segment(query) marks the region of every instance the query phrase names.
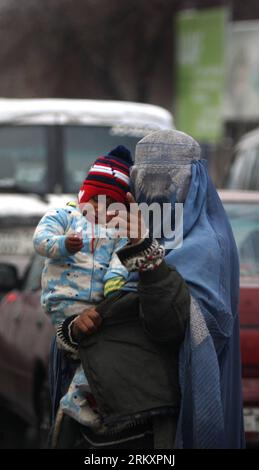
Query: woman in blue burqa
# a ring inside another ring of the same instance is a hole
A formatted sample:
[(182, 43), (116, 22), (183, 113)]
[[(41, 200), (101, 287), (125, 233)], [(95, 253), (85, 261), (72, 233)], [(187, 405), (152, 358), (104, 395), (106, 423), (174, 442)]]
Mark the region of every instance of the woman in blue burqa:
[(186, 135), (177, 131), (164, 131), (151, 134), (140, 141), (137, 147), (132, 177), (135, 198), (139, 201), (183, 202), (183, 242), (181, 248), (168, 250), (165, 259), (168, 264), (175, 266), (187, 283), (191, 294), (191, 310), (190, 321), (180, 353), (180, 380), (182, 400), (177, 439), (178, 446), (183, 447), (209, 448), (213, 447), (236, 448), (243, 447), (243, 423), (238, 303), (239, 299), (239, 267), (237, 251), (231, 228), (221, 202), (208, 174), (205, 162), (200, 159), (200, 148), (197, 142)]
[[(239, 267), (237, 251), (231, 228), (220, 200), (208, 174), (206, 164), (200, 157), (200, 146), (192, 137), (175, 130), (153, 132), (142, 139), (137, 145), (134, 165), (131, 174), (132, 193), (137, 203), (158, 203), (161, 207), (165, 202), (167, 210), (163, 212), (162, 229), (154, 224), (154, 218), (150, 218), (149, 239), (158, 238), (159, 245), (164, 247), (164, 260), (169, 267), (177, 271), (187, 286), (190, 296), (188, 320), (179, 349), (179, 381), (181, 397), (175, 442), (172, 448), (244, 448), (239, 327), (238, 303), (239, 299)], [(138, 288), (142, 275), (138, 268), (143, 260), (143, 253), (149, 253), (152, 260), (152, 249), (146, 249), (140, 254), (140, 248), (133, 250), (130, 246), (117, 254), (131, 272), (128, 284), (122, 290), (131, 293), (143, 290)], [(176, 203), (183, 205), (183, 222), (181, 231), (181, 216), (178, 221), (180, 228), (175, 223)], [(91, 360), (89, 345), (85, 348), (84, 341), (81, 347), (85, 354), (81, 354), (81, 359)], [(90, 341), (93, 349), (95, 341)], [(129, 379), (129, 390), (132, 383)]]

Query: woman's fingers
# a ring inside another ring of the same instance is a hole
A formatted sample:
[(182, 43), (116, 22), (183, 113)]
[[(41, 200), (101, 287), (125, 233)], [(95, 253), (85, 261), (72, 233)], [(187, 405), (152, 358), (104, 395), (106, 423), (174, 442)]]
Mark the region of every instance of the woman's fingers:
[(88, 310), (88, 316), (92, 321), (97, 328), (101, 323), (102, 321), (102, 318), (98, 312), (93, 308), (92, 308)]
[(117, 216), (114, 220), (114, 222), (113, 227), (118, 229), (120, 237), (126, 236), (130, 239), (140, 239), (144, 237), (146, 233), (146, 227), (143, 219), (141, 215), (140, 210), (139, 213), (135, 215), (136, 214), (130, 214), (126, 217)]
[(94, 333), (99, 327), (102, 321), (102, 319), (99, 313), (93, 308), (88, 308), (90, 309), (86, 309), (73, 321), (72, 328), (72, 333), (75, 339), (80, 340), (83, 334), (84, 335), (89, 335)]
[(93, 321), (88, 317), (89, 318), (85, 318), (83, 322), (82, 320), (82, 325), (83, 331), (87, 334), (89, 334), (95, 331), (96, 329), (96, 327)]
[[(133, 195), (129, 191), (126, 195), (127, 201), (129, 203), (130, 211), (107, 211), (107, 220), (109, 228), (113, 228), (117, 229), (118, 237), (126, 237), (133, 243), (137, 243), (141, 239), (145, 237), (147, 231), (143, 217), (141, 212), (138, 208), (138, 206)], [(131, 204), (135, 204), (132, 208)]]
[(83, 334), (88, 335), (92, 334), (97, 330), (100, 325), (102, 321), (102, 319), (98, 312), (95, 311), (95, 309), (89, 309), (85, 311), (80, 315), (79, 315), (73, 323), (73, 327), (72, 328), (74, 337), (76, 338), (80, 338)]
[(127, 192), (126, 197), (129, 204), (133, 203), (137, 203), (136, 202), (133, 195), (131, 194), (133, 193)]
[(84, 332), (85, 331), (88, 329), (96, 328), (99, 327), (102, 321), (102, 319), (100, 315), (95, 309), (92, 308), (85, 311), (80, 316), (80, 326), (81, 324), (84, 328)]

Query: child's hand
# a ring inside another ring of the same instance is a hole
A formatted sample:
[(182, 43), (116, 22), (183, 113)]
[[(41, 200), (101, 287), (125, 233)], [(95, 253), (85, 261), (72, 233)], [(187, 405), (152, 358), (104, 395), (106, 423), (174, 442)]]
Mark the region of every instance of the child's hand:
[(67, 250), (72, 254), (74, 254), (82, 249), (83, 245), (83, 239), (76, 235), (74, 235), (66, 237), (65, 244)]

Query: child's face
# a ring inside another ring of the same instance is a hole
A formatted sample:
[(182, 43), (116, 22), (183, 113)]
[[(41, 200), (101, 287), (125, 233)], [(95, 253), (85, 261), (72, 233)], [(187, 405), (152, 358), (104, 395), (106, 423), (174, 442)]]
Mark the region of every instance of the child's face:
[(109, 207), (112, 203), (116, 202), (114, 199), (109, 196), (104, 197), (98, 199), (98, 195), (93, 197), (87, 202), (92, 205), (93, 211), (83, 211), (83, 215), (85, 215), (87, 219), (88, 220), (92, 223), (98, 223), (98, 218), (100, 224), (100, 219), (105, 221), (106, 223), (107, 221), (106, 215)]

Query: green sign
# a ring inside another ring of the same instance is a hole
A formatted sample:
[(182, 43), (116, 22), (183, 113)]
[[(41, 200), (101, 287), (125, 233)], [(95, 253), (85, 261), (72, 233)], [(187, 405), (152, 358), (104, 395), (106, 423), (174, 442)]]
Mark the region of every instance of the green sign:
[(188, 10), (180, 12), (177, 17), (176, 26), (176, 37), (177, 41), (176, 60), (177, 91), (176, 100), (176, 123), (178, 129), (188, 133), (199, 141), (215, 143), (220, 140), (222, 133), (223, 113), (224, 79), (226, 38), (227, 8), (220, 7), (203, 10)]

